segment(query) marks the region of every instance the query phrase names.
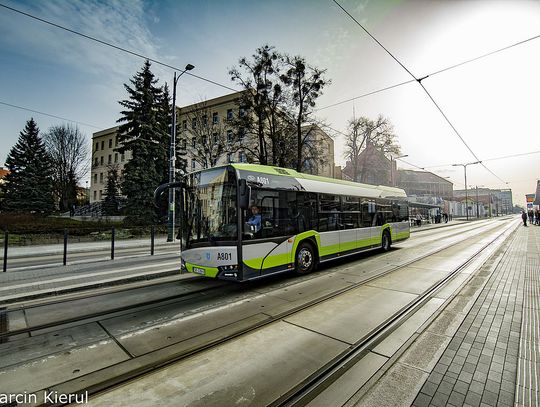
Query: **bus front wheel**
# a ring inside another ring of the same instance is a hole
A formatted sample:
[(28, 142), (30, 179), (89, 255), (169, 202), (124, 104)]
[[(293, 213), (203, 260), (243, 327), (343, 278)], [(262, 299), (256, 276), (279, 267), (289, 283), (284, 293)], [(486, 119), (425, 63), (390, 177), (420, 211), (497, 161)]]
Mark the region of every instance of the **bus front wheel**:
[(295, 260), (296, 272), (298, 274), (305, 274), (309, 273), (314, 270), (316, 262), (316, 258), (313, 247), (310, 243), (302, 242), (299, 246), (296, 252), (296, 262)]
[(383, 251), (389, 251), (391, 247), (391, 239), (390, 234), (386, 229), (383, 233), (382, 238), (382, 242), (381, 246)]

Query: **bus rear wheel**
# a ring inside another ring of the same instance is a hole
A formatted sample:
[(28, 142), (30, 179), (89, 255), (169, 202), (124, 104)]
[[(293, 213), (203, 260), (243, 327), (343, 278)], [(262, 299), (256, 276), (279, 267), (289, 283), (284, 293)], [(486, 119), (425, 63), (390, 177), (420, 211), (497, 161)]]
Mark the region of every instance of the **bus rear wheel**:
[(381, 247), (384, 252), (389, 251), (391, 247), (391, 239), (390, 234), (386, 229), (383, 233)]
[(316, 258), (313, 247), (310, 243), (302, 242), (299, 246), (296, 252), (295, 269), (296, 273), (301, 275), (309, 273), (314, 270), (316, 263)]

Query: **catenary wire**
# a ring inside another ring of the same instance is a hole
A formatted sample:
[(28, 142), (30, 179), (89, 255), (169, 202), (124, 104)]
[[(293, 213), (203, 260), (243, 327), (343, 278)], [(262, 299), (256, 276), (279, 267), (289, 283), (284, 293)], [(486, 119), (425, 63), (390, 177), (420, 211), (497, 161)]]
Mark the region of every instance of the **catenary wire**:
[[(473, 156), (477, 161), (481, 161), (474, 152), (468, 145), (452, 123), (442, 110), (428, 91), (423, 85), (421, 81), (425, 79), (429, 76), (425, 76), (421, 78), (418, 78), (413, 74), (386, 48), (382, 44), (355, 18), (343, 7), (339, 4), (337, 0), (331, 0), (336, 4), (371, 38), (405, 70), (410, 76), (416, 80), (431, 100), (455, 133)], [(489, 172), (502, 182), (506, 182), (503, 180), (481, 162), (479, 163)]]
[[(1, 3), (0, 6), (7, 9), (33, 19), (82, 37), (101, 44), (132, 55), (155, 63), (162, 66), (178, 71), (184, 71), (184, 69), (162, 62), (158, 60), (113, 44), (108, 42), (77, 31), (47, 20), (14, 8)], [(187, 71), (184, 73), (193, 77), (213, 84), (237, 93), (238, 90), (228, 86)]]
[(27, 111), (46, 116), (54, 118), (59, 119), (78, 124), (98, 129), (101, 129), (101, 127), (86, 123), (66, 118), (39, 111), (24, 107), (15, 105), (8, 103), (0, 101), (0, 105), (5, 105), (10, 107), (19, 109)]
[[(504, 159), (512, 158), (529, 155), (536, 154), (540, 153), (540, 150), (531, 152), (524, 153), (520, 153), (509, 155), (503, 156), (484, 159), (481, 161), (492, 161)], [(448, 167), (454, 165), (452, 164), (444, 164), (446, 165), (429, 166), (423, 167), (427, 169), (434, 168)]]

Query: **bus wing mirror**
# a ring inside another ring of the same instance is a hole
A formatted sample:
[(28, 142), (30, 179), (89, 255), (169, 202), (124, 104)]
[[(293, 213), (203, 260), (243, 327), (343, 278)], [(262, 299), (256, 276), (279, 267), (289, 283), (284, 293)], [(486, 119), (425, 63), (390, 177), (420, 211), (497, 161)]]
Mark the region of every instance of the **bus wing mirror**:
[(251, 191), (251, 187), (247, 185), (247, 181), (245, 179), (241, 179), (239, 182), (239, 203), (240, 209), (247, 209), (249, 206)]
[(158, 187), (154, 192), (154, 203), (155, 207), (159, 207), (159, 200), (162, 194), (167, 190), (171, 188), (184, 187), (186, 187), (185, 186), (184, 182), (179, 181), (181, 182), (176, 182), (163, 184)]

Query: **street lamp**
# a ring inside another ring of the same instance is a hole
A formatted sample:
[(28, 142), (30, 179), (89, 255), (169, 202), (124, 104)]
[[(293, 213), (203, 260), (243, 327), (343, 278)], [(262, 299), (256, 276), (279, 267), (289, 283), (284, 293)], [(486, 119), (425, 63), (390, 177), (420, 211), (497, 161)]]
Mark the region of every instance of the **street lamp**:
[(408, 156), (406, 153), (405, 155), (397, 156), (399, 157), (394, 157), (390, 156), (391, 164), (391, 174), (390, 172), (391, 178), (391, 186), (395, 186), (394, 178), (393, 161), (398, 159), (408, 157)]
[[(175, 173), (176, 149), (175, 145), (176, 137), (176, 88), (179, 78), (187, 71), (193, 70), (194, 66), (190, 64), (187, 64), (182, 72), (177, 76), (176, 72), (174, 72), (173, 88), (172, 113), (172, 126), (171, 135), (169, 169), (169, 182), (171, 183), (175, 182)], [(173, 188), (169, 188), (169, 197), (168, 202), (169, 206), (168, 211), (168, 233), (167, 242), (174, 242), (175, 236), (174, 237), (175, 218), (175, 194)]]
[(467, 222), (469, 219), (468, 208), (468, 204), (467, 185), (467, 174), (466, 170), (468, 165), (472, 165), (481, 163), (483, 161), (475, 161), (477, 162), (473, 162), (464, 164), (451, 164), (454, 166), (463, 166), (464, 170), (465, 182), (465, 187), (466, 207), (466, 216)]

